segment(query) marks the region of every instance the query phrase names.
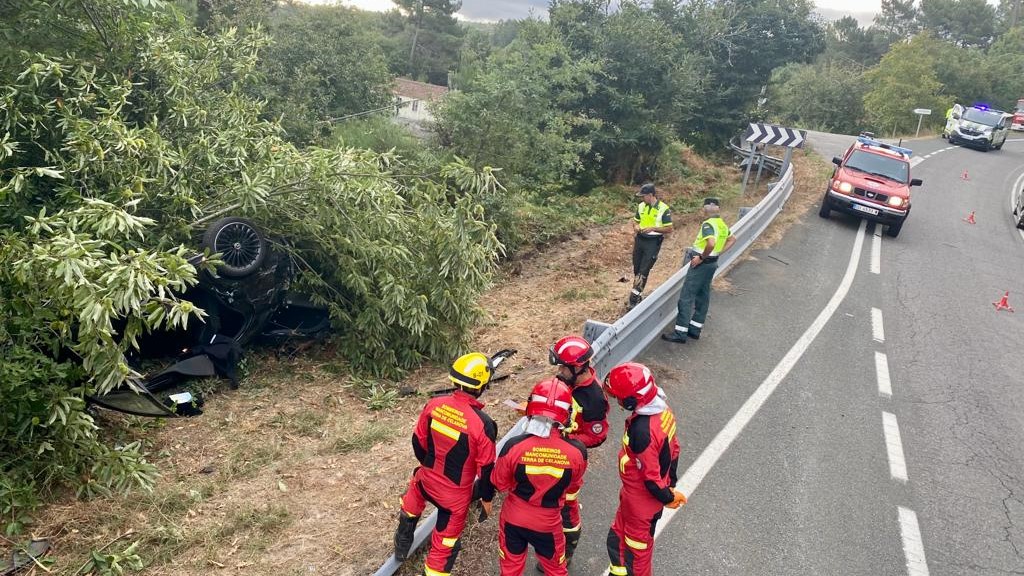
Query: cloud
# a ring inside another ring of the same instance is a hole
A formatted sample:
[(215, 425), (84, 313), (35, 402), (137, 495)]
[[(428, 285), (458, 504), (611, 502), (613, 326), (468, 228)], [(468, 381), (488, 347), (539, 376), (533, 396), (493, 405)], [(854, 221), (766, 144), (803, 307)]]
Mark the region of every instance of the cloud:
[(528, 18), (532, 14), (537, 17), (546, 18), (549, 4), (548, 0), (463, 0), (462, 8), (459, 13), (464, 19), (491, 21)]

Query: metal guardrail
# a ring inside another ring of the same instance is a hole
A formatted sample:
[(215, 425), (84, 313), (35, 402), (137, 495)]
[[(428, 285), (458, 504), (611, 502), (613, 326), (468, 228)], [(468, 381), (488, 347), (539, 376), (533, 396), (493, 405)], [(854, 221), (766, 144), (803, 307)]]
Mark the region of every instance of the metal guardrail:
[[(778, 158), (756, 152), (754, 162), (760, 164), (774, 173), (774, 174), (779, 175), (782, 169), (784, 163), (783, 159)], [(733, 137), (728, 143), (727, 147), (736, 154), (744, 159), (741, 163), (741, 167), (750, 162), (751, 151), (749, 147), (744, 147), (739, 145), (739, 137)]]
[[(649, 345), (667, 325), (675, 321), (677, 299), (690, 265), (686, 262), (683, 267), (632, 310), (611, 325), (588, 320), (583, 334), (594, 346), (593, 366), (601, 380), (613, 366), (633, 358)], [(745, 213), (731, 229), (736, 240), (734, 246), (720, 257), (716, 276), (727, 270), (772, 222), (792, 193), (794, 185), (793, 169), (792, 165), (763, 199), (751, 210)], [(436, 523), (436, 511), (430, 514), (416, 529), (410, 555), (427, 541)], [(497, 443), (498, 453), (509, 439), (525, 432), (526, 418), (521, 418)], [(393, 555), (376, 571), (373, 576), (391, 576), (402, 566)]]

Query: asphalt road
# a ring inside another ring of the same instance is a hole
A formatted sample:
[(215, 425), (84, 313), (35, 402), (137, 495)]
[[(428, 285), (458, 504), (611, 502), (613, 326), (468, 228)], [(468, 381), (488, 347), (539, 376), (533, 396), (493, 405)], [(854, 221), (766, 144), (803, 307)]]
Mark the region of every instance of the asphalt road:
[[(662, 530), (655, 549), (655, 573), (662, 575), (969, 575), (1024, 574), (1024, 243), (1008, 216), (1011, 188), (1024, 182), (1024, 137), (1014, 133), (1002, 150), (988, 153), (949, 147), (944, 140), (908, 142), (915, 152), (914, 176), (925, 181), (914, 193), (912, 214), (896, 240), (855, 218), (834, 213), (828, 221), (811, 212), (775, 248), (759, 251), (729, 272), (733, 293), (715, 293), (702, 339), (679, 345), (656, 341), (638, 360), (652, 366), (677, 415), (683, 453), (679, 468), (691, 500)], [(613, 438), (594, 452), (583, 493), (584, 534), (570, 575), (599, 575), (608, 567), (604, 541), (617, 501), (618, 480), (614, 464), (624, 414), (614, 407)], [(809, 144), (826, 158), (842, 153), (853, 137), (811, 134)], [(997, 312), (993, 304), (1007, 289), (1021, 313)], [(973, 210), (977, 225), (962, 221)]]

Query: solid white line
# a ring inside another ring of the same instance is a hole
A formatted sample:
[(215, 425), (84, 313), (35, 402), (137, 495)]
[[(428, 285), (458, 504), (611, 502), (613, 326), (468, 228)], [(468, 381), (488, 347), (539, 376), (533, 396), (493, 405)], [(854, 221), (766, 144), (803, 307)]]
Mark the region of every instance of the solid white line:
[(872, 243), (871, 261), (870, 265), (872, 274), (880, 274), (880, 259), (882, 236), (882, 225), (875, 222)]
[(912, 168), (917, 166), (919, 164), (925, 160), (921, 157), (915, 157), (917, 158), (913, 158), (910, 162), (910, 165)]
[(888, 397), (892, 396), (891, 380), (888, 366), (887, 357), (883, 352), (875, 352), (875, 359), (876, 373), (879, 393)]
[(883, 427), (890, 470), (891, 477), (902, 482), (906, 483), (908, 478), (902, 443), (897, 420), (895, 415), (888, 412), (883, 412)]
[[(847, 295), (855, 277), (863, 247), (866, 225), (866, 220), (861, 220), (845, 274), (838, 288), (825, 307), (802, 335), (759, 386), (680, 478), (677, 488), (688, 496), (694, 492), (711, 469), (738, 436), (796, 364), (822, 330)], [(672, 519), (678, 510), (666, 509), (655, 531), (655, 538)]]
[(883, 319), (881, 310), (873, 307), (871, 311), (872, 323), (872, 332), (874, 342), (882, 343), (885, 341)]
[(899, 506), (899, 519), (906, 561), (908, 576), (928, 576), (929, 572), (924, 551), (923, 543), (918, 524), (916, 515), (912, 510)]

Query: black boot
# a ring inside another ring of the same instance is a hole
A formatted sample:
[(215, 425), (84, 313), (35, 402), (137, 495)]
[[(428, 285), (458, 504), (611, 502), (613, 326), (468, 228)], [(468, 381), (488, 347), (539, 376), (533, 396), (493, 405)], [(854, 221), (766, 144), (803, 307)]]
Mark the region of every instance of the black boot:
[(399, 511), (398, 525), (394, 537), (394, 554), (397, 560), (401, 562), (407, 558), (413, 542), (416, 526), (420, 517), (416, 516), (411, 517), (403, 511)]

